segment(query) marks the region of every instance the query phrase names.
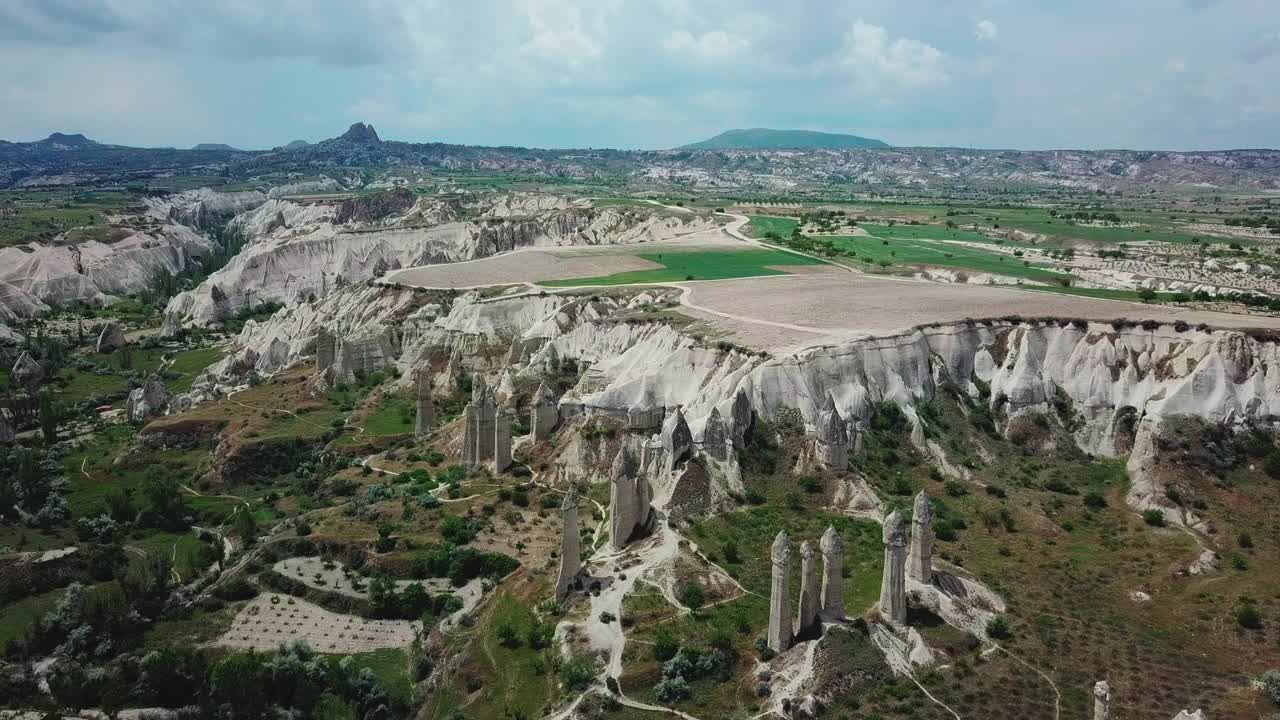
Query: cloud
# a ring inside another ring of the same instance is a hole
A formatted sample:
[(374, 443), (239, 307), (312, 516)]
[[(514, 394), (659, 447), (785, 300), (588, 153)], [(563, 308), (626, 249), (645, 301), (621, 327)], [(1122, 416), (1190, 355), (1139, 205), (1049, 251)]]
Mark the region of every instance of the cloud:
[(750, 41), (721, 30), (714, 30), (696, 36), (686, 30), (674, 30), (663, 41), (663, 48), (670, 53), (680, 55), (691, 55), (700, 59), (712, 61), (722, 61), (738, 55), (750, 47)]
[(983, 19), (976, 24), (974, 34), (976, 39), (980, 41), (992, 41), (997, 37), (998, 31), (996, 24), (990, 20)]
[(1273, 56), (1280, 55), (1280, 32), (1274, 32), (1264, 35), (1262, 39), (1247, 49), (1243, 54), (1243, 59), (1250, 63), (1257, 63), (1267, 59)]
[(1166, 70), (1171, 73), (1183, 73), (1187, 71), (1187, 61), (1183, 58), (1175, 57), (1173, 58), (1169, 58), (1166, 63)]
[(907, 90), (946, 83), (949, 79), (947, 68), (949, 60), (940, 50), (926, 43), (906, 37), (890, 39), (888, 31), (883, 27), (870, 24), (860, 19), (855, 21), (845, 37), (844, 43), (835, 60), (836, 65), (842, 69), (863, 89), (875, 91), (888, 91)]

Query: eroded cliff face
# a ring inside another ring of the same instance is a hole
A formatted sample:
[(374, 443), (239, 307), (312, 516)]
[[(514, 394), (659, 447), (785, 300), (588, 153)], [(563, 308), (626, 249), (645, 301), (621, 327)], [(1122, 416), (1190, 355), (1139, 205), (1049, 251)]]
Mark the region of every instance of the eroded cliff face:
[(384, 213), (375, 208), (351, 208), (330, 204), (302, 204), (276, 198), (233, 221), (252, 241), (243, 251), (199, 287), (175, 297), (166, 309), (167, 328), (174, 331), (182, 324), (205, 326), (221, 321), (244, 306), (264, 301), (290, 303), (325, 297), (342, 288), (405, 267), (462, 261), (532, 246), (619, 244), (655, 240), (714, 226), (712, 218), (700, 216), (674, 217), (645, 209), (593, 208), (583, 201), (537, 195), (514, 195), (489, 197), (469, 204), (422, 197), (406, 209), (392, 202)]
[(103, 306), (115, 297), (145, 290), (157, 273), (179, 273), (195, 267), (199, 259), (215, 251), (215, 243), (200, 231), (263, 202), (266, 196), (258, 192), (221, 193), (204, 189), (146, 200), (146, 209), (140, 216), (110, 217), (107, 226), (108, 243), (96, 240), (78, 242), (67, 239), (69, 232), (51, 243), (33, 243), (0, 249), (0, 322), (31, 317), (47, 312), (50, 305), (80, 302)]
[(776, 357), (709, 345), (644, 311), (674, 298), (670, 290), (608, 296), (519, 294), (485, 298), (471, 291), (445, 300), (409, 290), (371, 287), (349, 289), (322, 302), (290, 307), (264, 323), (248, 323), (239, 341), (246, 351), (223, 362), (271, 373), (307, 357), (321, 327), (359, 343), (368, 338), (394, 349), (381, 361), (397, 365), (404, 373), (447, 357), (446, 375), (463, 366), (501, 388), (531, 388), (559, 361), (572, 358), (582, 370), (576, 384), (561, 400), (561, 415), (596, 414), (624, 421), (630, 429), (657, 431), (663, 418), (680, 406), (698, 444), (713, 408), (723, 417), (732, 417), (734, 397), (741, 391), (758, 417), (774, 418), (785, 408), (796, 408), (812, 430), (828, 395), (846, 420), (870, 419), (875, 403), (893, 401), (919, 426), (917, 407), (947, 385), (990, 405), (1002, 428), (1019, 415), (1070, 408), (1076, 443), (1090, 454), (1131, 457), (1132, 503), (1139, 508), (1164, 506), (1164, 499), (1144, 474), (1150, 465), (1150, 435), (1164, 418), (1191, 415), (1212, 423), (1269, 422), (1280, 413), (1280, 349), (1275, 341), (1230, 331), (1182, 330), (1166, 325), (1114, 327), (1108, 323), (974, 323), (929, 327), (890, 337), (862, 339)]

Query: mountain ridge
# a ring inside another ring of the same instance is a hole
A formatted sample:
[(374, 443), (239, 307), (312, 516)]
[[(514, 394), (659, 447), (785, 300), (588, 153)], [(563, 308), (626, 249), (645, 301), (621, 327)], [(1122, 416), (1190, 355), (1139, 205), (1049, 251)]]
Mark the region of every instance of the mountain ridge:
[(730, 129), (706, 140), (679, 146), (678, 150), (775, 150), (842, 149), (888, 149), (893, 147), (880, 140), (856, 135), (805, 130), (782, 130), (766, 128)]

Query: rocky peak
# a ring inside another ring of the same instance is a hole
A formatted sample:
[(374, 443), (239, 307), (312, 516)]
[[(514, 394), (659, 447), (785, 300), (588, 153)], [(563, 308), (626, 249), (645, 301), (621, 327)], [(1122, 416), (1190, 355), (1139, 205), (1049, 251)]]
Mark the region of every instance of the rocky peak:
[(99, 144), (89, 139), (80, 133), (68, 134), (53, 132), (45, 140), (40, 142), (62, 149), (75, 149), (95, 146)]
[(373, 144), (382, 143), (373, 126), (362, 122), (357, 122), (349, 127), (349, 129), (337, 139), (353, 143), (364, 144)]

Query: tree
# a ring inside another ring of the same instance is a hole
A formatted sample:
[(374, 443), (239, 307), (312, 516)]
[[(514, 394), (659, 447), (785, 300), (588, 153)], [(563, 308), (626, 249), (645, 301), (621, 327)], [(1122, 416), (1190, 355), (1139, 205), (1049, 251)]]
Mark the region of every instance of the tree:
[(150, 511), (157, 526), (169, 529), (177, 529), (181, 526), (186, 508), (180, 490), (178, 480), (166, 474), (158, 467), (154, 466), (148, 470), (143, 490), (144, 496), (150, 506)]
[(705, 594), (703, 589), (698, 583), (690, 582), (685, 585), (681, 591), (680, 596), (680, 600), (683, 605), (695, 611), (701, 608), (705, 600)]
[(1157, 298), (1157, 294), (1155, 290), (1149, 287), (1143, 287), (1138, 290), (1138, 295), (1139, 299), (1146, 303), (1152, 302)]
[(44, 440), (47, 445), (53, 445), (57, 440), (57, 428), (63, 416), (61, 408), (54, 404), (52, 393), (46, 388), (41, 390), (39, 397), (39, 411), (41, 428)]

